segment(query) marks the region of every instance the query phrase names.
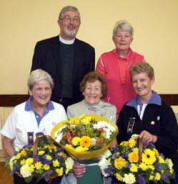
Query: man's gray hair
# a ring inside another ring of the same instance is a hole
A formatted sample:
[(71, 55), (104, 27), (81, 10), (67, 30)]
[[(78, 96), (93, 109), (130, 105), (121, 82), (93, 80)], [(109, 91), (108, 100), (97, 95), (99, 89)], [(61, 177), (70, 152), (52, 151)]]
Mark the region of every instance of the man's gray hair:
[(52, 90), (54, 86), (54, 83), (52, 77), (45, 71), (41, 69), (37, 69), (33, 71), (32, 71), (28, 80), (27, 84), (29, 89), (32, 90), (35, 84), (42, 80), (44, 80), (48, 81), (51, 87)]
[(130, 35), (133, 36), (133, 32), (134, 32), (132, 25), (127, 21), (126, 20), (122, 20), (117, 22), (116, 23), (113, 30), (113, 37), (117, 35), (117, 33), (119, 30), (129, 32)]
[(79, 15), (79, 19), (80, 17), (80, 13), (78, 9), (76, 7), (72, 6), (67, 6), (63, 7), (59, 14), (59, 20), (62, 20), (63, 18), (63, 14), (68, 11), (76, 11)]

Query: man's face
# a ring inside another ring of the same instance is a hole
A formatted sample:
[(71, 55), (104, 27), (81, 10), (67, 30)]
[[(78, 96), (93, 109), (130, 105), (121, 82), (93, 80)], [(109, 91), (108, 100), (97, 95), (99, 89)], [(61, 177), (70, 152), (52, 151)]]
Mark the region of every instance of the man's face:
[(79, 28), (80, 24), (80, 17), (78, 13), (79, 12), (68, 10), (70, 11), (66, 11), (63, 15), (62, 18), (58, 20), (58, 22), (60, 29), (60, 35), (63, 39), (70, 40), (75, 38)]

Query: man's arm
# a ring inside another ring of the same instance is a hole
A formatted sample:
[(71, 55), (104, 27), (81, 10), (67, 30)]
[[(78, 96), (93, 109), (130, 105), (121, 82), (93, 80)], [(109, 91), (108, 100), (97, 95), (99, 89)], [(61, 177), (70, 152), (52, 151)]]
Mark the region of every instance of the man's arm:
[(95, 50), (92, 46), (90, 53), (89, 58), (90, 56), (89, 61), (90, 61), (89, 72), (92, 71), (96, 70), (95, 69)]
[(34, 56), (33, 54), (32, 64), (31, 71), (33, 71), (34, 70), (43, 67), (41, 66), (42, 62), (42, 53), (41, 48), (39, 43), (37, 43), (34, 50)]

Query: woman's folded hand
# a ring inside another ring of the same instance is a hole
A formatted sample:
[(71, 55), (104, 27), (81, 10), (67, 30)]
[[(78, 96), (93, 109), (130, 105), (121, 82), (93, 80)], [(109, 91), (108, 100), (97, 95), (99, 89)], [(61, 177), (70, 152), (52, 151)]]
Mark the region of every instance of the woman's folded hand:
[(74, 174), (76, 177), (77, 178), (81, 178), (82, 177), (86, 170), (86, 168), (84, 164), (80, 164), (79, 162), (75, 162), (73, 170)]

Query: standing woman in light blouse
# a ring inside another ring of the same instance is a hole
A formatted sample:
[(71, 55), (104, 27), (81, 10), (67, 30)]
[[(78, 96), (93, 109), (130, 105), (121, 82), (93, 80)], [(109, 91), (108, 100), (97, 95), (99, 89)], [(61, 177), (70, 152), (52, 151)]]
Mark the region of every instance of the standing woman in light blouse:
[(125, 103), (135, 97), (135, 93), (133, 89), (129, 74), (129, 67), (141, 61), (144, 61), (144, 57), (141, 55), (135, 52), (130, 48), (130, 44), (132, 43), (133, 37), (133, 28), (129, 22), (125, 21), (118, 21), (115, 26), (113, 30), (113, 34), (112, 38), (115, 45), (115, 49), (111, 50), (113, 51), (106, 52), (101, 55), (97, 64), (96, 70), (103, 75), (103, 76), (106, 80), (108, 91), (106, 96), (104, 100), (105, 102), (109, 102), (117, 107), (117, 114), (118, 114)]

